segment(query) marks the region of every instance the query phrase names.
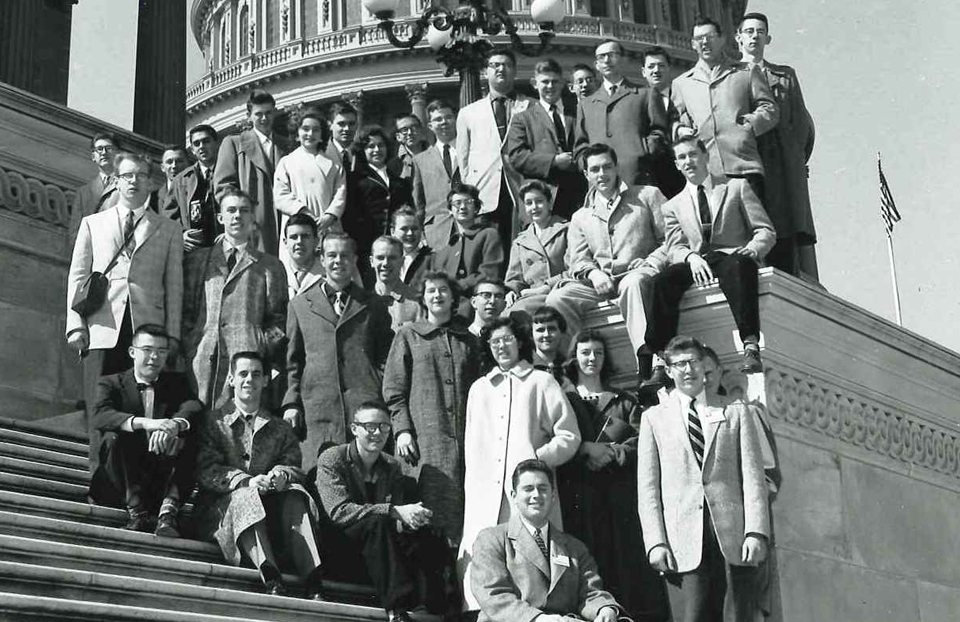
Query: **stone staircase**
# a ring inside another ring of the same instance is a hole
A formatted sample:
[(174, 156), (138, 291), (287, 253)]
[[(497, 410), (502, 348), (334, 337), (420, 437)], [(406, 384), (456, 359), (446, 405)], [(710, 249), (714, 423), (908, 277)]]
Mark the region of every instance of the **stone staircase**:
[[(231, 567), (222, 560), (217, 546), (211, 543), (182, 539), (161, 539), (151, 534), (131, 532), (119, 528), (127, 520), (124, 510), (90, 505), (85, 501), (88, 482), (86, 439), (72, 432), (52, 429), (21, 421), (0, 418), (0, 620), (58, 621), (75, 620), (165, 622), (221, 622), (370, 621), (386, 619), (383, 610), (376, 607), (372, 590), (365, 586), (328, 581), (325, 588), (333, 602), (318, 603), (295, 597), (265, 596), (256, 569)], [(285, 578), (295, 594), (300, 581), (291, 576)], [(438, 620), (435, 616), (415, 615), (417, 621)]]

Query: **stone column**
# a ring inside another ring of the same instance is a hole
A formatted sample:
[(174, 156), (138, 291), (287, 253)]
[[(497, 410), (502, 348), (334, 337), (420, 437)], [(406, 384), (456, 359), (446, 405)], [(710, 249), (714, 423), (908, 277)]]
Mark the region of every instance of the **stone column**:
[(427, 102), (427, 83), (409, 83), (404, 86), (409, 100), (412, 114), (418, 117), (425, 128), (428, 120), (426, 110)]
[(72, 9), (77, 0), (1, 0), (0, 5), (0, 81), (64, 105), (67, 101)]
[(347, 103), (354, 107), (357, 112), (358, 127), (362, 127), (364, 124), (363, 103), (364, 97), (364, 90), (357, 90), (359, 91), (343, 93), (341, 97)]
[(184, 26), (186, 19), (186, 2), (142, 1), (139, 7), (133, 128), (135, 132), (166, 143), (180, 143), (184, 142), (185, 117), (186, 30)]

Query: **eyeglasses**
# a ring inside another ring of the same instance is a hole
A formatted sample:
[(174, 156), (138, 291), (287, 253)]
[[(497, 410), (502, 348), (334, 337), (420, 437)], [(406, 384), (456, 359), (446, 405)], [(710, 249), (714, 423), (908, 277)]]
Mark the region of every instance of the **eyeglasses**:
[(700, 43), (711, 41), (718, 39), (720, 37), (715, 33), (708, 33), (710, 34), (705, 34), (697, 36), (692, 37), (693, 41)]
[(407, 133), (411, 133), (416, 132), (419, 128), (416, 126), (408, 126), (404, 127), (398, 127), (395, 132), (399, 134)]
[(510, 64), (506, 62), (488, 62), (487, 67), (491, 69), (495, 69), (506, 68), (510, 66)]
[(513, 344), (517, 342), (516, 336), (512, 335), (508, 335), (498, 338), (493, 338), (488, 341), (491, 346), (498, 347), (504, 345), (509, 345)]
[(387, 422), (375, 423), (377, 422), (354, 422), (354, 425), (364, 429), (367, 434), (372, 434), (378, 432), (378, 431), (384, 434), (388, 433), (392, 428), (392, 424)]
[(100, 146), (93, 147), (93, 151), (97, 153), (108, 153), (116, 149), (111, 145), (102, 145)]
[(487, 301), (492, 300), (505, 300), (505, 294), (496, 292), (487, 292), (478, 292), (474, 295), (479, 297), (482, 299)]
[(464, 207), (472, 207), (476, 205), (476, 201), (472, 199), (455, 199), (450, 202), (451, 207), (457, 208)]
[(687, 367), (694, 368), (699, 367), (702, 363), (702, 359), (698, 358), (694, 358), (690, 359), (684, 359), (667, 363), (669, 367), (675, 370), (681, 370)]
[(169, 348), (155, 348), (149, 347), (131, 346), (135, 349), (140, 351), (148, 358), (163, 358), (167, 356), (169, 352)]
[(622, 54), (618, 51), (613, 51), (609, 52), (595, 53), (595, 57), (597, 60), (608, 59), (615, 59), (620, 57)]
[(135, 179), (138, 181), (147, 181), (151, 176), (147, 173), (131, 173), (124, 173), (116, 175), (118, 178), (128, 182), (134, 181)]

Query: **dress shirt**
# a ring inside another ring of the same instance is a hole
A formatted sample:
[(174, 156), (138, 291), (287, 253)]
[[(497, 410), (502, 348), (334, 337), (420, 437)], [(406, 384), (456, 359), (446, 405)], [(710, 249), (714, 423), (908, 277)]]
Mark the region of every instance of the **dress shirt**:
[(389, 176), (386, 167), (377, 167), (371, 164), (370, 166), (379, 176), (387, 187), (389, 188)]
[(624, 79), (625, 78), (621, 77), (618, 82), (614, 83), (610, 81), (606, 78), (603, 79), (603, 86), (610, 95), (614, 95), (613, 94), (610, 89), (615, 86), (619, 92), (624, 86)]
[(108, 175), (101, 172), (98, 175), (101, 182), (105, 189), (111, 184), (113, 177), (112, 175)]
[[(621, 181), (616, 194), (612, 199), (608, 199), (599, 192), (595, 192), (593, 198), (593, 208), (595, 209), (599, 208), (608, 209), (612, 213), (620, 203), (622, 193), (629, 189), (629, 185), (622, 181)], [(694, 193), (696, 193), (696, 187), (694, 187)]]
[(224, 237), (222, 248), (225, 259), (229, 260), (231, 250), (236, 249), (237, 253), (236, 258), (238, 262), (245, 255), (248, 244), (247, 242), (237, 245), (233, 245)]
[(265, 155), (269, 161), (272, 161), (272, 150), (274, 143), (271, 137), (264, 134), (255, 128), (254, 127), (254, 131), (257, 136)]
[[(539, 528), (541, 537), (543, 538), (549, 552), (550, 547), (549, 532), (550, 525), (549, 521)], [(537, 528), (527, 521), (523, 516), (518, 513), (518, 517), (525, 528), (535, 540), (536, 539), (535, 535)]]
[(457, 159), (456, 142), (455, 140), (449, 143), (444, 143), (438, 139), (435, 144), (434, 147), (440, 155), (442, 160), (443, 153), (443, 149), (444, 145), (449, 146), (449, 151), (451, 159), (452, 168), (456, 169), (458, 160)]
[(400, 270), (400, 278), (401, 280), (405, 279), (408, 271), (413, 262), (419, 254), (420, 250), (425, 246), (425, 241), (423, 239), (417, 247), (417, 248), (410, 252), (404, 252), (402, 264)]
[(564, 108), (562, 100), (558, 100), (555, 104), (550, 104), (541, 99), (539, 103), (547, 113), (552, 121), (552, 112), (551, 108), (554, 108), (559, 115), (565, 129), (568, 129), (568, 120), (564, 115)]
[[(694, 398), (687, 395), (681, 391), (676, 390), (680, 403), (681, 408), (680, 411), (685, 431), (688, 425), (687, 415), (690, 405)], [(703, 417), (706, 412), (705, 408), (708, 406), (705, 390), (703, 390), (695, 397), (698, 407), (697, 412), (702, 421)]]
[[(708, 175), (701, 184), (705, 192), (712, 217), (712, 221), (716, 221), (716, 216), (719, 211), (719, 206), (714, 205), (714, 200), (713, 193), (714, 185), (712, 177)], [(696, 211), (699, 205), (698, 190), (698, 186), (688, 181), (685, 189), (689, 196)], [(734, 247), (718, 248), (711, 247), (711, 250), (715, 250), (727, 254), (731, 254), (735, 249)], [(699, 222), (699, 211), (697, 218)]]

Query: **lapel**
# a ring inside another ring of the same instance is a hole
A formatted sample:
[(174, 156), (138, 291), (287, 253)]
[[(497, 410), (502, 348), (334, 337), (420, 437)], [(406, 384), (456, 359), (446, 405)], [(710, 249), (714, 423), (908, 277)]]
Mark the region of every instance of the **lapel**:
[[(226, 277), (224, 283), (224, 287), (237, 278), (252, 265), (259, 260), (260, 252), (252, 248), (252, 244), (248, 243), (245, 251), (238, 261), (233, 270)], [(226, 269), (225, 259), (221, 249), (220, 257), (224, 262), (224, 269)]]
[(369, 301), (369, 295), (363, 290), (355, 286), (351, 283), (345, 290), (349, 296), (347, 305), (339, 319), (339, 325), (344, 324), (365, 309)]
[[(564, 574), (568, 569), (570, 561), (568, 550), (566, 546), (566, 539), (564, 534), (551, 524), (549, 529), (550, 575), (550, 587), (548, 591), (548, 595), (555, 589)], [(556, 559), (566, 558), (568, 565), (563, 565), (555, 562)]]
[(713, 188), (711, 194), (711, 212), (712, 220), (715, 230), (717, 227), (717, 221), (724, 203), (728, 188), (728, 184), (721, 182), (718, 178), (713, 178)]
[(602, 90), (607, 96), (607, 105), (608, 107), (613, 105), (621, 99), (632, 93), (635, 93), (636, 89), (630, 82), (625, 79), (618, 87), (616, 92), (611, 98), (606, 90), (605, 85), (601, 84), (600, 90)]
[(534, 225), (531, 223), (522, 231), (515, 241), (516, 244), (521, 247), (543, 256), (546, 256), (546, 252), (544, 247), (534, 230)]
[(707, 421), (707, 415), (712, 410), (716, 409), (723, 410), (723, 406), (715, 406), (708, 404), (707, 408), (701, 408), (700, 416), (701, 422), (701, 426), (704, 432), (704, 464), (705, 466), (715, 438), (720, 425), (720, 421)]
[[(688, 455), (688, 459), (692, 464), (696, 464), (696, 460), (691, 446), (690, 441), (687, 423), (687, 413), (683, 406), (683, 402), (680, 397), (680, 390), (674, 389), (670, 394), (671, 400), (669, 412), (664, 413), (667, 417), (667, 425), (680, 442), (679, 445), (683, 448), (683, 452)], [(701, 427), (703, 427), (703, 422), (701, 416)], [(682, 459), (677, 455), (678, 460)]]
[(161, 217), (148, 208), (144, 213), (143, 218), (143, 222), (134, 230), (134, 242), (135, 240), (134, 255), (143, 245), (159, 228), (159, 224), (158, 219)]
[(681, 222), (681, 228), (688, 239), (689, 246), (691, 250), (699, 249), (702, 243), (702, 238), (701, 225), (699, 215), (699, 208), (694, 203), (688, 191), (688, 187), (684, 186), (678, 212), (678, 217)]
[(532, 105), (533, 110), (532, 113), (546, 129), (547, 133), (551, 136), (554, 144), (554, 148), (558, 150), (560, 149), (560, 140), (558, 136), (551, 116), (543, 107), (539, 100)]
[(304, 293), (323, 278), (323, 274), (318, 269), (319, 261), (316, 261), (309, 271), (305, 274), (297, 291), (297, 295)]
[[(250, 129), (242, 132), (240, 136), (241, 149), (246, 153), (251, 162), (265, 173), (272, 176), (273, 171), (273, 167), (269, 165), (258, 137), (254, 129)], [(273, 141), (274, 146), (277, 143)]]
[(323, 285), (322, 279), (300, 295), (308, 302), (311, 311), (335, 327), (341, 319), (336, 314), (331, 303), (327, 297)]
[(226, 263), (226, 259), (224, 255), (224, 251), (223, 240), (215, 243), (210, 249), (210, 263), (214, 269), (222, 278), (225, 285), (228, 276), (229, 276)]
[[(142, 400), (137, 385), (133, 369), (131, 368), (122, 374), (120, 378), (121, 389), (123, 397), (123, 401), (134, 415), (139, 416), (144, 415)], [(156, 398), (155, 400), (155, 410), (156, 408)]]
[(436, 145), (429, 146), (424, 157), (429, 159), (433, 168), (436, 170), (438, 176), (448, 182), (455, 178), (459, 167), (458, 158), (455, 158), (451, 153), (452, 167), (451, 175), (447, 175), (443, 162), (442, 155)]
[[(389, 193), (391, 188), (389, 184), (384, 182), (382, 178), (379, 174), (373, 167), (368, 164), (366, 164), (363, 171), (366, 177), (379, 185), (383, 188)], [(388, 178), (389, 180), (389, 173)]]
[[(517, 516), (513, 516), (510, 520), (508, 530), (508, 537), (514, 544), (514, 549), (528, 561), (536, 567), (544, 576), (548, 581), (551, 577), (551, 570), (546, 559), (532, 536)], [(550, 533), (555, 530), (551, 525)], [(552, 533), (550, 536), (552, 541)]]

